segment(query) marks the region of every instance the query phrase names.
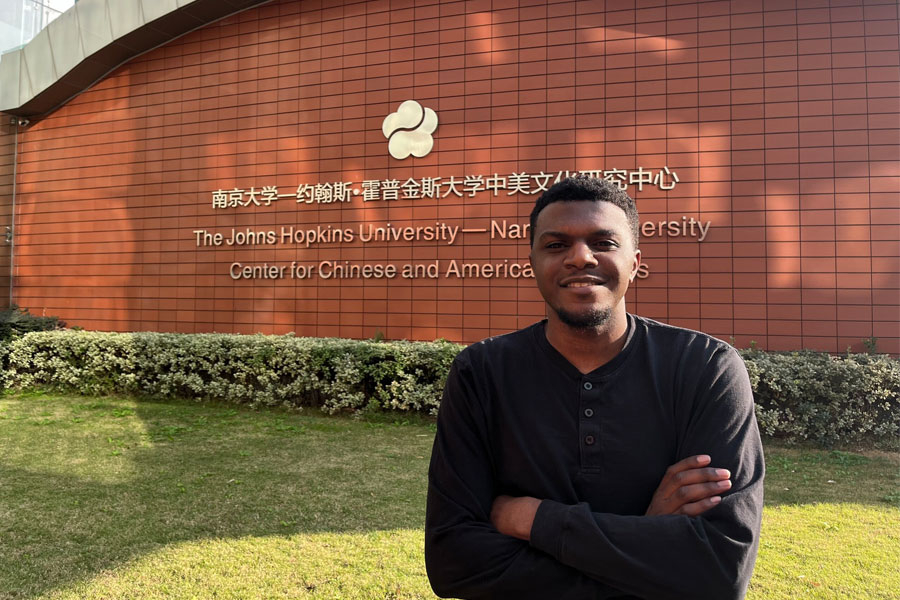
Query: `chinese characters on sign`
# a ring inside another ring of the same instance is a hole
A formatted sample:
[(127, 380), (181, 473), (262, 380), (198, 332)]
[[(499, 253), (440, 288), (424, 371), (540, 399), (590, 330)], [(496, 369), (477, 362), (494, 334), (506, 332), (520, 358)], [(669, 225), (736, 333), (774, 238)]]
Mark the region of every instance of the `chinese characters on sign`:
[[(418, 179), (410, 178), (401, 183), (399, 179), (375, 180), (363, 180), (358, 187), (354, 187), (354, 182), (337, 182), (298, 185), (295, 192), (279, 193), (276, 186), (264, 186), (258, 190), (253, 186), (249, 190), (236, 188), (229, 190), (220, 189), (212, 192), (212, 208), (225, 209), (254, 206), (269, 206), (278, 198), (294, 198), (297, 204), (327, 204), (339, 202), (350, 202), (352, 196), (362, 196), (363, 202), (405, 199), (441, 199), (452, 195), (459, 198), (473, 197), (480, 192), (490, 192), (496, 197), (503, 192), (507, 196), (518, 194), (537, 194), (547, 190), (550, 186), (566, 177), (576, 175), (578, 171), (560, 171), (556, 173), (546, 173), (542, 171), (536, 174), (514, 173), (507, 175), (468, 175), (461, 177), (425, 177)], [(642, 192), (645, 186), (654, 186), (664, 191), (673, 189), (679, 180), (676, 172), (665, 166), (657, 171), (646, 170), (642, 167), (632, 171), (616, 169), (581, 171), (582, 174), (611, 181), (624, 191), (630, 184)]]
[[(620, 189), (642, 191), (646, 186), (665, 191), (674, 189), (680, 180), (676, 172), (666, 166), (655, 171), (640, 167), (631, 171), (618, 169), (501, 174), (397, 179), (371, 179), (358, 182), (305, 183), (280, 191), (276, 185), (249, 188), (219, 189), (212, 192), (212, 208), (217, 209), (235, 209), (271, 206), (278, 199), (290, 198), (300, 205), (347, 203), (360, 196), (364, 203), (415, 199), (454, 200), (472, 198), (481, 193), (501, 198), (539, 194), (566, 177), (581, 174), (610, 181)], [(420, 242), (454, 245), (464, 237), (477, 236), (483, 244), (485, 239), (529, 239), (529, 223), (510, 223), (504, 219), (488, 223), (463, 225), (453, 222), (399, 224), (360, 222), (355, 228), (321, 223), (312, 228), (291, 225), (278, 228), (232, 228), (229, 232), (201, 229), (192, 230), (197, 247), (293, 245), (299, 252), (320, 245)], [(363, 278), (495, 278), (533, 277), (530, 265), (525, 261), (459, 263), (455, 260), (400, 264), (326, 259), (316, 263), (298, 255), (292, 263), (261, 264), (232, 263), (228, 272), (232, 280), (256, 279)], [(693, 238), (703, 242), (712, 223), (685, 215), (679, 220), (646, 221), (640, 226), (643, 237), (676, 237)], [(644, 262), (636, 276), (641, 280), (650, 275), (650, 266)]]

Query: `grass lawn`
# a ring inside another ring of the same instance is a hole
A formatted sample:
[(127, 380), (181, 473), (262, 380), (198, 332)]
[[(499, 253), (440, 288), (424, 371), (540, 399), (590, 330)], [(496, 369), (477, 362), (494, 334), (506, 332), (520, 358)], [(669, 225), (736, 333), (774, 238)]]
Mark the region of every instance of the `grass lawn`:
[[(433, 598), (424, 573), (422, 543), (427, 465), (434, 429), (429, 423), (370, 423), (306, 413), (264, 411), (214, 404), (138, 402), (120, 398), (91, 398), (22, 394), (0, 396), (0, 600), (39, 599), (221, 598), (228, 599), (308, 598), (335, 599)], [(855, 453), (786, 448), (767, 445), (768, 476), (761, 548), (748, 599), (761, 600), (797, 598), (895, 598), (900, 585), (900, 458), (897, 454)]]

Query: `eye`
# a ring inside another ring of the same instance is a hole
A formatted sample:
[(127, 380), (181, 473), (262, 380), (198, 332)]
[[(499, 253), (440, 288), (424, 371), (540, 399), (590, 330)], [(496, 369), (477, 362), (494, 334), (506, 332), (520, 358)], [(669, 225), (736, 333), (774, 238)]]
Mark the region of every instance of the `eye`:
[(613, 240), (609, 239), (599, 239), (591, 242), (591, 247), (601, 250), (606, 250), (613, 249), (618, 247), (618, 243)]
[(565, 248), (565, 244), (561, 241), (557, 240), (553, 240), (548, 242), (544, 247), (549, 250), (557, 250)]

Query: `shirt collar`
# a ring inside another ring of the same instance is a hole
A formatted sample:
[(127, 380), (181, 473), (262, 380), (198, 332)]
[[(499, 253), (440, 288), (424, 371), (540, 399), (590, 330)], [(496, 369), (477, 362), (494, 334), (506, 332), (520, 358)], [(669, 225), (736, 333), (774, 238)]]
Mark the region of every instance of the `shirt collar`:
[(613, 359), (589, 373), (583, 374), (552, 346), (547, 339), (546, 332), (547, 318), (532, 326), (535, 342), (554, 364), (573, 379), (586, 379), (594, 381), (608, 378), (624, 364), (639, 342), (638, 329), (634, 315), (627, 313), (627, 322), (626, 340), (622, 349)]

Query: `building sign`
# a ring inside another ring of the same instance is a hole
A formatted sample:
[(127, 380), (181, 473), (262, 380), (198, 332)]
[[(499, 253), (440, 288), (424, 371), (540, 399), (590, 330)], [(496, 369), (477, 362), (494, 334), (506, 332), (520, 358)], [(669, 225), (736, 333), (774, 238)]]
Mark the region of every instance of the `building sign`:
[(337, 202), (350, 202), (353, 197), (361, 197), (363, 202), (405, 199), (442, 199), (450, 196), (471, 198), (482, 192), (489, 192), (495, 197), (522, 194), (539, 194), (566, 177), (582, 174), (587, 176), (609, 180), (625, 191), (630, 185), (642, 192), (646, 184), (665, 191), (674, 189), (679, 180), (676, 172), (665, 166), (658, 170), (646, 170), (642, 167), (632, 171), (613, 169), (604, 170), (543, 172), (532, 174), (524, 172), (505, 175), (467, 175), (463, 176), (410, 178), (403, 182), (397, 179), (377, 180), (364, 180), (357, 185), (353, 182), (332, 182), (289, 186), (290, 192), (282, 192), (274, 185), (247, 188), (219, 189), (212, 192), (212, 208), (217, 209), (234, 209), (255, 206), (271, 206), (273, 202), (281, 198), (292, 198), (301, 204), (327, 204)]
[[(664, 191), (673, 189), (679, 181), (677, 173), (666, 165), (656, 171), (640, 167), (631, 171), (616, 169), (480, 175), (410, 178), (402, 182), (398, 179), (370, 180), (355, 182), (303, 183), (280, 188), (275, 185), (215, 190), (211, 193), (212, 207), (217, 210), (265, 209), (280, 200), (292, 199), (298, 206), (359, 202), (364, 203), (400, 200), (473, 198), (480, 194), (501, 197), (539, 194), (566, 177), (581, 174), (610, 181), (623, 190), (652, 186)], [(487, 219), (482, 225), (466, 227), (447, 221), (413, 225), (363, 222), (350, 226), (324, 223), (311, 227), (286, 224), (272, 228), (232, 228), (220, 231), (194, 229), (192, 234), (196, 247), (260, 247), (291, 246), (300, 251), (328, 246), (404, 243), (425, 243), (433, 245), (458, 245), (465, 241), (528, 240), (530, 224), (511, 222), (507, 219)], [(463, 262), (456, 260), (438, 260), (398, 264), (340, 260), (294, 261), (278, 264), (233, 262), (227, 267), (231, 280), (274, 279), (307, 280), (314, 277), (323, 279), (466, 278), (523, 278), (534, 277), (529, 261), (504, 259), (498, 262)], [(712, 223), (685, 215), (679, 219), (642, 222), (640, 230), (643, 237), (684, 237), (703, 242)], [(400, 127), (415, 120), (403, 114), (405, 103), (385, 121), (385, 130), (392, 129), (394, 135), (411, 131)], [(642, 279), (650, 275), (650, 267), (645, 261), (637, 275)]]

